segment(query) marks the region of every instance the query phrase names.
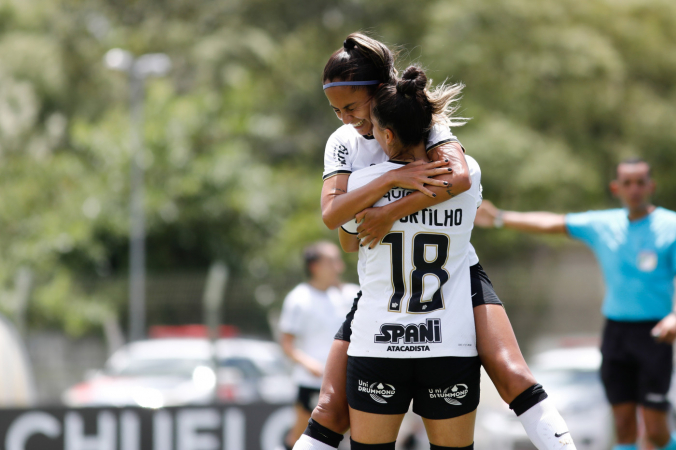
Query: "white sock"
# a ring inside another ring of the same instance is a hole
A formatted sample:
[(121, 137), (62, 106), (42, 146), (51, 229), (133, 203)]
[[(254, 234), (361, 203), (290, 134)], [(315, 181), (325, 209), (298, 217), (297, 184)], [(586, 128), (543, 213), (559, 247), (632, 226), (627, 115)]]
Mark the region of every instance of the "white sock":
[(538, 450), (577, 450), (574, 444), (567, 425), (549, 398), (547, 398), (529, 409), (518, 417), (522, 424), (529, 438)]
[(313, 438), (303, 433), (294, 445), (293, 450), (336, 450), (335, 448), (327, 444)]

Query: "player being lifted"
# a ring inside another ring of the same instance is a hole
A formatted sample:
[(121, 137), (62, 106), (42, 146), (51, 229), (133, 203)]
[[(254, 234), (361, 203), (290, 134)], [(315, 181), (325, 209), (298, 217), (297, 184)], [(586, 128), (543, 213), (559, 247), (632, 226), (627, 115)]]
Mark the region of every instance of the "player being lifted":
[[(372, 249), (362, 247), (359, 251), (359, 279), (363, 294), (353, 320), (351, 341), (348, 349), (347, 388), (353, 450), (369, 450), (377, 443), (379, 450), (394, 449), (399, 426), (413, 399), (413, 412), (422, 416), (432, 448), (473, 448), (474, 421), (479, 398), (480, 363), (477, 352), (472, 307), (470, 301), (469, 244), (474, 217), (481, 198), (479, 165), (470, 157), (466, 157), (472, 187), (451, 199), (398, 220), (381, 242)], [(433, 116), (442, 114), (455, 92), (453, 87), (442, 87), (428, 94), (426, 90), (427, 78), (422, 70), (412, 66), (407, 69), (399, 82), (380, 86), (371, 102), (371, 116), (374, 137), (391, 160), (358, 171), (349, 177), (348, 192), (353, 191), (385, 173), (416, 161), (428, 161), (423, 136), (432, 123)], [(346, 252), (360, 249), (356, 221), (351, 221), (340, 230), (341, 245)], [(396, 186), (373, 206), (384, 206), (413, 192)]]
[[(454, 120), (445, 126), (436, 125), (427, 133), (425, 146), (429, 157), (436, 161), (429, 163), (418, 161), (388, 172), (356, 190), (347, 193), (348, 177), (359, 170), (387, 160), (387, 156), (373, 138), (370, 111), (371, 98), (380, 84), (396, 83), (397, 72), (394, 67), (394, 55), (383, 43), (358, 33), (352, 33), (345, 41), (342, 48), (333, 54), (326, 65), (323, 76), (325, 93), (338, 117), (345, 124), (332, 135), (326, 147), (322, 207), (323, 219), (330, 228), (335, 229), (356, 216), (365, 219), (359, 229), (361, 237), (375, 245), (386, 235), (396, 221), (441, 202), (468, 189), (470, 185), (469, 171), (460, 144), (450, 131), (447, 125), (462, 125), (462, 121)], [(565, 433), (565, 424), (528, 368), (521, 354), (505, 311), (470, 244), (469, 259), (473, 309), (477, 338), (477, 349), (483, 364), (502, 397), (517, 414), (527, 433), (538, 449), (573, 449), (573, 445)], [(349, 315), (343, 326), (336, 335), (327, 364), (319, 401), (305, 432), (296, 445), (296, 450), (322, 449), (329, 450), (338, 446), (343, 434), (350, 426), (345, 392), (347, 353), (351, 332)], [(381, 208), (369, 208), (394, 186), (419, 190)]]

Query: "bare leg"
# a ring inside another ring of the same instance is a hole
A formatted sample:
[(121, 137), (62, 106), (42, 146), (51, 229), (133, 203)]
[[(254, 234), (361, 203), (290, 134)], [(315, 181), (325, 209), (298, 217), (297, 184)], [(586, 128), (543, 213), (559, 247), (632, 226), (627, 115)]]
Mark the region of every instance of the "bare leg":
[(500, 305), (488, 304), (474, 307), (474, 315), (477, 338), (477, 347), (483, 366), (496, 387), (500, 395), (505, 402), (510, 403), (520, 394), (537, 382), (527, 365), (522, 355), (512, 328), (504, 308)]
[(426, 429), (428, 438), (431, 443), (438, 446), (451, 447), (466, 447), (470, 445), (474, 442), (474, 433), (476, 414), (476, 410), (464, 415), (450, 419), (440, 420), (423, 419)]
[(667, 416), (667, 411), (664, 411), (643, 407), (643, 415), (647, 437), (653, 445), (659, 448), (665, 447), (669, 442), (671, 438), (669, 431), (669, 428)]
[[(404, 414), (392, 415), (371, 414), (350, 408), (350, 417), (353, 424), (351, 431), (352, 440), (366, 444), (377, 444), (395, 442)], [(474, 439), (474, 429), (476, 414), (476, 410), (464, 415), (450, 419), (438, 420), (423, 419), (429, 440), (435, 445), (449, 447), (465, 447), (471, 445)]]
[(544, 393), (529, 369), (522, 355), (505, 310), (501, 305), (487, 304), (474, 307), (478, 352), (483, 365), (503, 400), (513, 407), (529, 438), (539, 450), (575, 450), (575, 446), (566, 424), (551, 400), (542, 398)]
[(320, 394), (318, 404), (312, 413), (312, 418), (319, 423), (330, 430), (343, 435), (350, 427), (350, 421), (346, 394), (347, 350), (349, 346), (349, 342), (335, 339), (333, 343), (326, 363), (322, 385)]
[(636, 416), (637, 412), (636, 403), (620, 403), (612, 406), (614, 418), (617, 441), (618, 444), (632, 444), (636, 443), (638, 437), (637, 428), (637, 421)]
[(397, 414), (389, 415), (368, 413), (349, 408), (350, 422), (352, 423), (351, 434), (352, 439), (360, 443), (369, 444), (377, 444), (395, 442), (398, 434), (398, 432), (405, 414)]

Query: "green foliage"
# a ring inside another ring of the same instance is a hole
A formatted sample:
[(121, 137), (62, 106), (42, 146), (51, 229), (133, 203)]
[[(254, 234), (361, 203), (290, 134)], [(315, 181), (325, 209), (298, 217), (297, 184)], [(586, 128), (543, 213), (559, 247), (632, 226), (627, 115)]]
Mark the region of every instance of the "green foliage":
[[(272, 284), (278, 299), (301, 278), (300, 247), (315, 239), (336, 237), (320, 222), (319, 199), (324, 142), (338, 125), (320, 89), (320, 73), (327, 58), (350, 31), (361, 29), (403, 49), (401, 66), (412, 60), (423, 63), (437, 82), (447, 78), (467, 84), (462, 113), (474, 119), (456, 133), (483, 168), (485, 197), (514, 209), (579, 210), (612, 206), (606, 187), (618, 159), (638, 153), (653, 162), (660, 204), (675, 209), (676, 121), (676, 5), (667, 1), (565, 0), (557, 3), (526, 0), (325, 1), (157, 0), (133, 1), (27, 0), (2, 2), (0, 14), (0, 307), (10, 311), (14, 277), (20, 267), (30, 267), (36, 276), (28, 315), (32, 326), (62, 327), (74, 335), (96, 330), (107, 316), (124, 316), (129, 194), (128, 95), (125, 75), (107, 70), (102, 63), (104, 52), (117, 46), (136, 53), (166, 52), (175, 64), (169, 78), (148, 80), (144, 129), (149, 272), (204, 271), (215, 258), (224, 259), (232, 270), (238, 309), (262, 322), (264, 309), (251, 299), (258, 284)], [(502, 233), (481, 233), (477, 242), (482, 259), (528, 251), (528, 238)]]
[[(676, 164), (676, 128), (670, 126), (676, 113), (674, 82), (676, 75), (673, 46), (676, 36), (671, 27), (676, 19), (676, 4), (663, 1), (639, 1), (569, 0), (558, 2), (542, 2), (534, 0), (435, 2), (428, 10), (429, 31), (423, 42), (431, 67), (444, 76), (464, 81), (467, 86), (463, 104), (465, 114), (474, 118), (466, 128), (457, 132), (469, 153), (475, 156), (483, 168), (484, 196), (505, 207), (565, 212), (614, 206), (606, 188), (619, 161), (629, 156), (640, 155), (653, 163), (658, 184), (657, 200), (665, 207), (676, 209), (676, 178), (669, 175)], [(502, 254), (511, 256), (534, 238), (496, 233), (483, 234), (477, 241), (481, 257)]]

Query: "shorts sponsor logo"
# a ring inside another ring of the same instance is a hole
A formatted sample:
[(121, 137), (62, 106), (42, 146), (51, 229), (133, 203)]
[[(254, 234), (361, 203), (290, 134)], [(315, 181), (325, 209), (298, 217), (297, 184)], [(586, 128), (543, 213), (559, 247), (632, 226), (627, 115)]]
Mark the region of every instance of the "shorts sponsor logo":
[(382, 383), (378, 382), (370, 383), (366, 381), (358, 380), (358, 391), (363, 392), (370, 395), (373, 400), (379, 403), (385, 404), (388, 402), (385, 400), (391, 398), (395, 393), (395, 387), (390, 384)]
[[(438, 343), (442, 343), (441, 328), (441, 321), (437, 318), (426, 319), (425, 323), (404, 325), (402, 324), (381, 324), (380, 333), (374, 336), (374, 342), (384, 344), (400, 344), (403, 339), (403, 344), (415, 344)], [(429, 347), (424, 345), (420, 346), (400, 346), (403, 347), (428, 347), (424, 350), (416, 348), (412, 350), (405, 350), (399, 349), (399, 346), (390, 346), (397, 347), (397, 350), (390, 350), (389, 346), (387, 351), (429, 351)]]
[(443, 390), (439, 389), (428, 389), (429, 394), (431, 399), (439, 398), (443, 399), (447, 403), (453, 405), (462, 405), (462, 403), (457, 399), (461, 399), (467, 396), (469, 390), (467, 384), (457, 384)]
[(658, 403), (666, 401), (666, 395), (658, 393), (647, 393), (645, 397), (646, 401)]

